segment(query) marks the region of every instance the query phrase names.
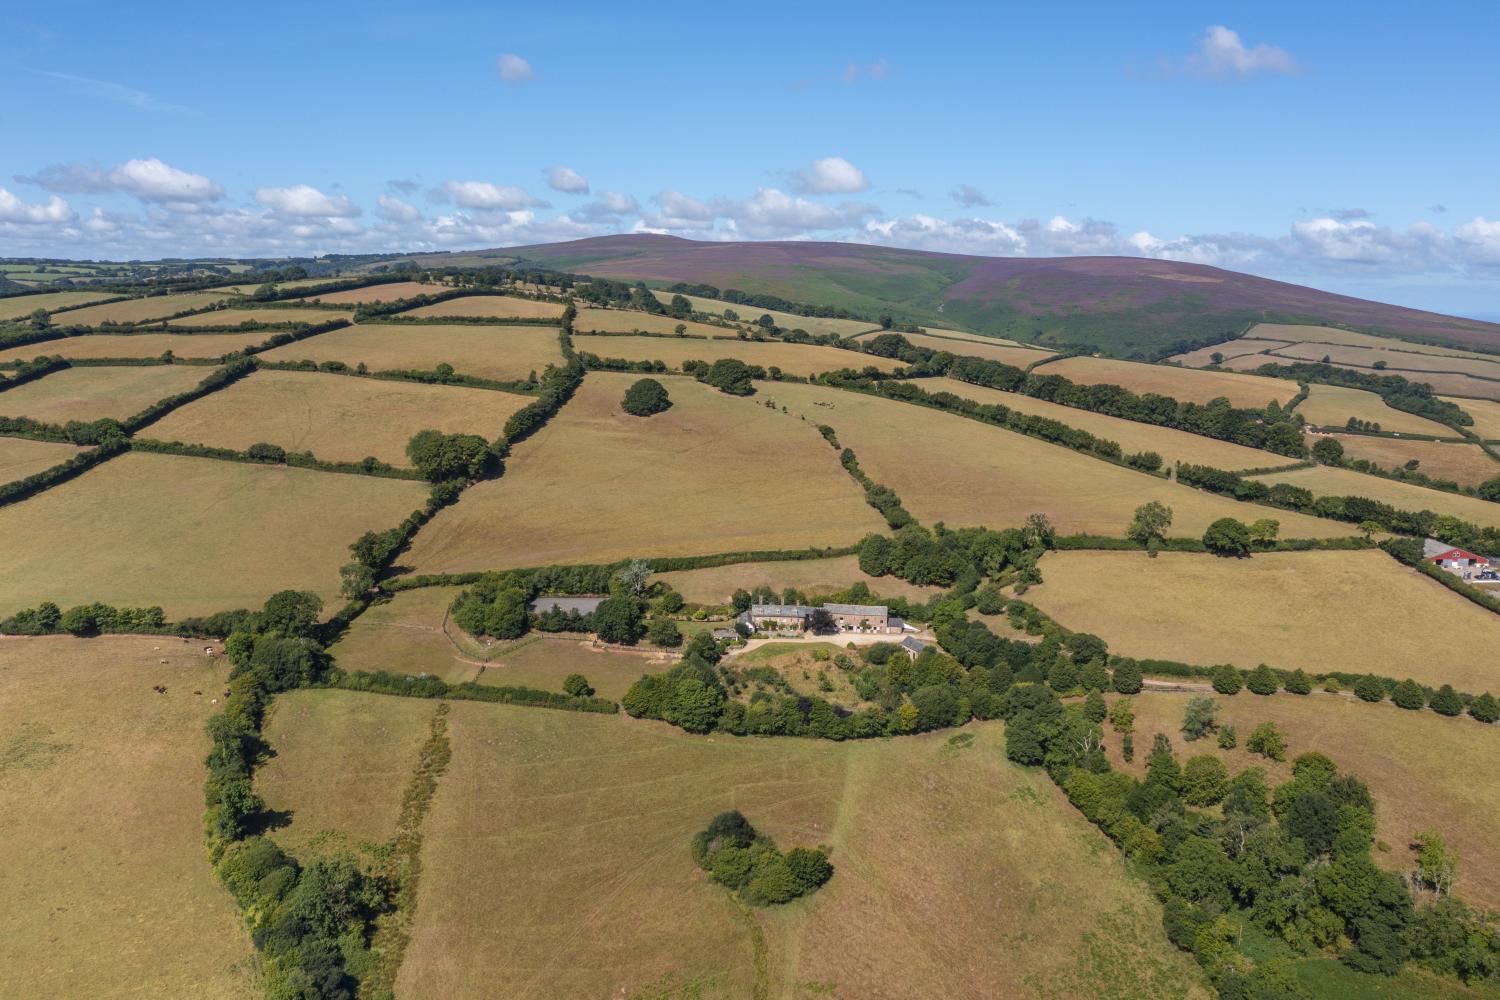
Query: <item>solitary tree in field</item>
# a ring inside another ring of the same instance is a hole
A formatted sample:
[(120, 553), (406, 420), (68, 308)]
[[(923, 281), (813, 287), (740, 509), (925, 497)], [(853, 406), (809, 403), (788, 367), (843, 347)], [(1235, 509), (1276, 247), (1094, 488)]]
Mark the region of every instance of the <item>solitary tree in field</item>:
[(1344, 450), (1342, 444), (1334, 438), (1323, 437), (1313, 444), (1311, 451), (1312, 458), (1320, 464), (1329, 465), (1342, 465), (1344, 457)]
[(1191, 699), (1186, 707), (1182, 727), (1185, 738), (1191, 742), (1204, 736), (1216, 727), (1217, 703), (1211, 698), (1199, 696)]
[(1250, 552), (1250, 535), (1246, 525), (1234, 518), (1222, 518), (1212, 523), (1204, 534), (1202, 541), (1208, 551), (1220, 556), (1235, 557), (1247, 556)]
[(1171, 508), (1157, 501), (1151, 501), (1135, 509), (1133, 520), (1127, 528), (1127, 537), (1131, 540), (1148, 547), (1148, 551), (1154, 557), (1160, 544), (1165, 538), (1165, 533), (1172, 523), (1173, 515)]
[(666, 389), (655, 379), (646, 378), (639, 380), (630, 386), (622, 400), (622, 408), (626, 413), (640, 417), (645, 417), (667, 410), (672, 404)]
[(579, 673), (574, 673), (567, 676), (563, 683), (564, 692), (574, 697), (585, 697), (593, 695), (594, 690), (587, 680), (585, 676)]

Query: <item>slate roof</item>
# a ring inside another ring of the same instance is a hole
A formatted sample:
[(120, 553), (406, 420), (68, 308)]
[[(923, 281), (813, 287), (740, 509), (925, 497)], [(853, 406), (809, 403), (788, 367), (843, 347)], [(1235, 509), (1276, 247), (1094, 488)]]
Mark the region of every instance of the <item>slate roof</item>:
[(815, 609), (809, 606), (772, 604), (752, 605), (750, 611), (751, 617), (809, 617)]
[(555, 607), (565, 613), (576, 610), (580, 615), (593, 614), (606, 597), (580, 597), (544, 595), (531, 602), (530, 608), (533, 613), (541, 614)]
[(902, 639), (900, 645), (913, 653), (920, 653), (929, 647), (929, 644), (919, 639), (909, 636)]
[(839, 604), (828, 603), (823, 605), (824, 610), (834, 614), (869, 617), (886, 617), (888, 613), (888, 606), (874, 606)]

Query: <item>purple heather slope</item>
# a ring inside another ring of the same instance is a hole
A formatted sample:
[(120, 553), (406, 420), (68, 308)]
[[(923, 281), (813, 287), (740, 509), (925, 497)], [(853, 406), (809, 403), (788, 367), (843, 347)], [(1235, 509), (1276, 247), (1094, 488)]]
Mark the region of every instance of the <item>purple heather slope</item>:
[(1104, 314), (1166, 302), (1172, 306), (1163, 318), (1184, 309), (1215, 313), (1254, 310), (1314, 318), (1358, 328), (1500, 348), (1500, 325), (1351, 297), (1199, 264), (1128, 257), (993, 258), (842, 243), (799, 242), (705, 242), (652, 234), (626, 234), (484, 252), (514, 256), (605, 277), (708, 283), (722, 287), (742, 286), (750, 279), (763, 286), (811, 269), (831, 269), (880, 276), (940, 272), (952, 280), (942, 295), (942, 303), (1005, 304), (1033, 315), (1081, 312)]

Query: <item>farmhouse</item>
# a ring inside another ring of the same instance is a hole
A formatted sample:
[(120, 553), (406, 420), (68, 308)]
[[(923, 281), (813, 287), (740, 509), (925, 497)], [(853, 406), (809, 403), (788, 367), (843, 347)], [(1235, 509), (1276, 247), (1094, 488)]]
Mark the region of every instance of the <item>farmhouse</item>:
[(901, 650), (910, 658), (914, 660), (925, 650), (929, 647), (930, 644), (914, 637), (908, 636), (903, 638), (900, 644)]
[(1465, 579), (1490, 574), (1495, 570), (1494, 562), (1490, 558), (1459, 548), (1448, 546), (1433, 539), (1426, 539), (1424, 543), (1424, 558), (1431, 563)]
[(903, 622), (890, 616), (888, 607), (827, 603), (817, 608), (801, 605), (752, 605), (741, 619), (754, 629), (764, 631), (802, 631), (808, 628), (814, 613), (821, 610), (830, 614), (836, 631), (848, 633), (880, 634), (903, 631), (906, 627)]

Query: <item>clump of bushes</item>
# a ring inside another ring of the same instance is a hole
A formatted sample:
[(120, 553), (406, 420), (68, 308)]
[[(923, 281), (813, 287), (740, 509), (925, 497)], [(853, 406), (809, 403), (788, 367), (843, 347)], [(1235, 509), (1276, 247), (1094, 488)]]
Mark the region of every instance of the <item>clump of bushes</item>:
[(640, 417), (645, 417), (667, 410), (672, 404), (666, 389), (655, 379), (645, 378), (637, 381), (626, 391), (622, 400), (622, 408), (626, 413)]
[(755, 906), (778, 905), (815, 891), (830, 879), (834, 870), (823, 848), (794, 848), (783, 854), (769, 837), (759, 833), (740, 812), (730, 811), (715, 816), (706, 829), (695, 835), (692, 844), (693, 858), (714, 880), (737, 894), (742, 901)]

